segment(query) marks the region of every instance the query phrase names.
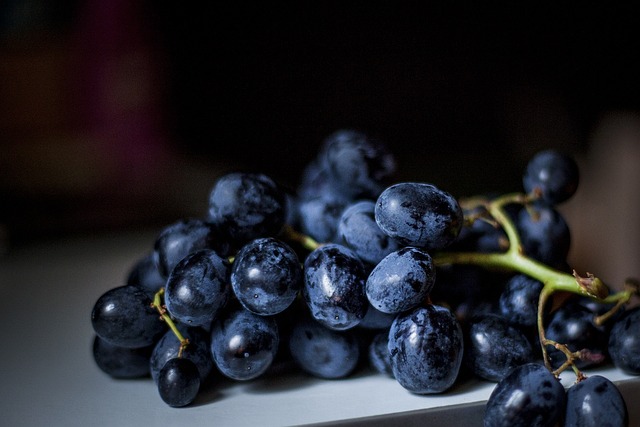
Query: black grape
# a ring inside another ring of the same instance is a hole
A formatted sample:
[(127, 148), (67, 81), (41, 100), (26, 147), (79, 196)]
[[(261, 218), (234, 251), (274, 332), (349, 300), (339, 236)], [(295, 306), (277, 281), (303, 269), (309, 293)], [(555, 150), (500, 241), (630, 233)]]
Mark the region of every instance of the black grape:
[(365, 316), (368, 304), (364, 289), (365, 281), (365, 272), (363, 264), (353, 251), (341, 245), (335, 244), (326, 244), (312, 251), (306, 258), (304, 264), (304, 285), (302, 294), (314, 318), (329, 328), (340, 330), (348, 329), (356, 326)]
[(534, 191), (540, 191), (542, 200), (548, 204), (552, 205), (556, 205), (568, 199), (576, 192), (579, 181), (579, 169), (574, 159), (555, 150), (550, 149), (539, 152), (529, 161), (523, 176), (523, 184), (525, 192), (530, 193)]
[(422, 183), (405, 182), (392, 185), (384, 190), (377, 199), (375, 209), (375, 219), (381, 229), (388, 235), (396, 239), (403, 245), (423, 247), (429, 250), (440, 250), (451, 244), (457, 237), (462, 227), (463, 221), (463, 213), (455, 198), (447, 193), (430, 184)]
[(484, 415), (484, 427), (553, 427), (560, 421), (565, 412), (566, 402), (565, 389), (549, 370), (543, 365), (535, 363), (528, 363), (515, 368), (496, 384), (487, 402)]
[(138, 348), (129, 348), (116, 346), (111, 344), (97, 336), (95, 336), (93, 341), (92, 352), (94, 360), (101, 370), (112, 377), (117, 378), (137, 378), (149, 376), (150, 372), (149, 362), (154, 345)]
[(567, 391), (566, 411), (564, 423), (564, 427), (623, 427), (627, 425), (628, 421), (627, 409), (623, 398), (616, 385), (606, 378), (598, 375), (593, 375), (571, 386)]
[(99, 297), (94, 305), (91, 315), (92, 326), (96, 334), (106, 341), (117, 346), (131, 348), (138, 348), (148, 346), (156, 342), (166, 331), (166, 324), (159, 319), (159, 313), (151, 305), (152, 301), (144, 289), (135, 286), (124, 285), (109, 290)]
[(370, 365), (378, 372), (389, 377), (393, 377), (393, 370), (391, 364), (391, 356), (388, 347), (388, 331), (383, 331), (375, 335), (368, 347), (368, 357)]
[(608, 344), (608, 348), (609, 354), (615, 366), (625, 372), (631, 375), (640, 375), (640, 305), (624, 313), (613, 325), (611, 329)]
[(543, 287), (543, 283), (524, 274), (517, 274), (508, 280), (502, 292), (499, 297), (499, 303), (500, 313), (513, 324), (528, 328), (534, 327), (537, 323), (538, 301), (540, 293)]
[[(189, 343), (182, 353), (182, 357), (190, 360), (195, 364), (198, 369), (201, 384), (204, 384), (213, 370), (214, 366), (210, 351), (210, 339), (209, 332), (202, 328), (198, 327), (189, 327), (183, 324), (177, 324), (178, 329), (184, 338), (188, 339)], [(173, 331), (169, 330), (165, 334), (156, 344), (151, 354), (149, 365), (151, 376), (157, 383), (158, 374), (167, 361), (178, 357), (180, 347), (180, 343)]]
[(157, 387), (160, 395), (163, 401), (172, 407), (182, 407), (188, 405), (194, 401), (200, 388), (200, 380), (197, 368), (193, 362), (188, 359), (182, 358), (173, 358), (168, 361), (159, 372), (157, 380)]
[(160, 272), (153, 253), (151, 253), (139, 259), (130, 271), (127, 280), (127, 285), (138, 286), (146, 290), (151, 298), (159, 291), (159, 289), (165, 286), (166, 279)]
[(301, 231), (321, 243), (334, 242), (337, 240), (338, 224), (343, 211), (349, 203), (329, 197), (318, 197), (299, 201), (298, 206), (298, 213)]
[(539, 205), (532, 207), (532, 212), (526, 209), (522, 209), (519, 214), (516, 225), (520, 233), (521, 241), (524, 250), (527, 255), (543, 263), (555, 268), (559, 268), (563, 266), (566, 260), (570, 247), (571, 239), (571, 235), (569, 227), (562, 215), (553, 208)]

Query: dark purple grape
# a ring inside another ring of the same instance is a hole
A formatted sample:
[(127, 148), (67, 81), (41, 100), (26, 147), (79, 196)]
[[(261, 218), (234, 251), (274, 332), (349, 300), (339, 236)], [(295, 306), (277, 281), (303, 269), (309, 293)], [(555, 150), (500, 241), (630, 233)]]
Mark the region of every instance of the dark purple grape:
[(492, 314), (486, 314), (470, 319), (466, 331), (465, 342), (464, 361), (473, 373), (481, 378), (491, 381), (499, 381), (513, 368), (533, 361), (533, 353), (531, 345), (526, 336), (518, 329), (512, 326), (502, 317)]
[(162, 276), (159, 270), (153, 252), (139, 259), (132, 268), (127, 278), (127, 285), (138, 286), (146, 290), (151, 298), (163, 287), (165, 286), (166, 278)]
[(380, 261), (370, 274), (366, 282), (366, 294), (370, 304), (378, 310), (387, 313), (399, 313), (416, 307), (425, 301), (434, 284), (436, 271), (431, 256), (426, 252), (418, 248), (412, 247), (404, 247), (388, 255)]
[(287, 218), (285, 193), (271, 178), (263, 174), (241, 173), (230, 173), (219, 178), (210, 193), (209, 200), (208, 220), (215, 224), (234, 242), (240, 245), (256, 238), (274, 236), (280, 232)]
[(517, 274), (508, 280), (499, 298), (499, 304), (500, 312), (504, 318), (508, 319), (510, 323), (527, 328), (533, 327), (537, 324), (538, 302), (540, 293), (543, 287), (542, 282), (523, 274)]
[(462, 227), (463, 221), (462, 210), (454, 197), (430, 184), (423, 183), (403, 182), (388, 187), (378, 197), (375, 208), (375, 219), (380, 228), (388, 235), (404, 245), (421, 247), (430, 250), (440, 250), (451, 244), (457, 237)]
[(214, 325), (211, 332), (211, 354), (216, 365), (222, 374), (234, 380), (250, 380), (259, 377), (270, 367), (278, 349), (279, 337), (277, 324), (273, 317), (259, 316), (244, 309), (240, 309), (229, 313), (226, 317), (219, 319)]
[(326, 244), (311, 252), (304, 261), (304, 285), (302, 294), (310, 310), (312, 317), (327, 327), (338, 330), (348, 329), (356, 326), (364, 317), (369, 306), (365, 293), (365, 272), (363, 264), (353, 251), (343, 246), (336, 244)]
[(622, 396), (616, 385), (606, 378), (598, 375), (593, 375), (571, 386), (567, 391), (566, 411), (564, 423), (564, 427), (609, 427), (626, 426), (628, 422), (628, 417), (626, 405)]
[(160, 274), (164, 277), (168, 277), (175, 265), (188, 255), (196, 251), (203, 249), (211, 249), (224, 256), (228, 254), (229, 246), (225, 240), (221, 238), (220, 234), (214, 225), (198, 219), (190, 218), (178, 221), (164, 228), (160, 233), (154, 244), (154, 259), (158, 267)]
[(523, 184), (525, 192), (530, 193), (536, 191), (540, 191), (542, 200), (548, 204), (552, 205), (556, 205), (570, 198), (576, 192), (579, 181), (579, 170), (577, 164), (574, 159), (566, 155), (555, 150), (550, 149), (539, 152), (532, 157), (527, 166), (523, 176)]
[[(188, 339), (189, 343), (183, 351), (182, 357), (190, 360), (195, 364), (198, 369), (200, 377), (200, 381), (203, 385), (210, 376), (214, 366), (210, 351), (210, 339), (209, 332), (199, 327), (189, 327), (182, 324), (177, 324), (178, 329), (184, 338)], [(150, 368), (151, 377), (157, 382), (159, 372), (168, 360), (178, 357), (180, 347), (180, 343), (173, 331), (169, 330), (165, 334), (156, 344), (151, 355), (149, 364)]]
[(129, 348), (116, 346), (105, 341), (96, 335), (93, 342), (92, 351), (94, 360), (99, 368), (108, 375), (114, 378), (137, 378), (149, 376), (150, 372), (149, 362), (154, 345), (138, 348)]
[(525, 254), (554, 268), (559, 268), (564, 265), (570, 248), (571, 238), (571, 234), (568, 225), (562, 215), (554, 208), (537, 205), (532, 208), (534, 215), (526, 209), (521, 209), (517, 222), (517, 227), (520, 233), (521, 241)]
[(326, 379), (336, 379), (346, 377), (354, 371), (359, 361), (360, 355), (360, 346), (352, 331), (338, 331), (327, 328), (316, 321), (305, 317), (299, 319), (293, 328), (289, 340), (289, 351), (295, 363), (304, 371), (316, 377)]
[(172, 358), (163, 366), (158, 375), (157, 382), (157, 386), (160, 396), (165, 403), (172, 407), (183, 407), (188, 405), (194, 401), (200, 389), (200, 379), (197, 367), (193, 362), (185, 358)]
[(370, 364), (377, 372), (390, 377), (393, 377), (393, 370), (391, 364), (391, 356), (388, 347), (388, 331), (383, 331), (375, 335), (368, 348), (368, 359)]
[(515, 368), (501, 380), (496, 385), (487, 402), (484, 415), (484, 427), (551, 427), (556, 425), (561, 419), (564, 414), (566, 403), (565, 389), (560, 382), (544, 365), (536, 363), (528, 363)]
[(378, 310), (369, 303), (366, 313), (364, 317), (357, 327), (370, 330), (383, 329), (388, 329), (391, 325), (396, 316), (396, 313), (384, 313)]
[(631, 309), (624, 313), (611, 327), (608, 344), (608, 348), (609, 354), (615, 366), (621, 370), (631, 375), (640, 375), (640, 306)]
[(324, 243), (335, 242), (337, 239), (338, 224), (341, 216), (348, 203), (344, 201), (329, 197), (318, 197), (310, 199), (302, 200), (298, 203), (298, 213), (301, 231), (319, 242)]
[(451, 312), (446, 308), (433, 305), (428, 305), (398, 315), (394, 321), (389, 331), (388, 346), (394, 376), (401, 386), (416, 394), (430, 394), (444, 392), (452, 386), (456, 379), (461, 365), (463, 354), (463, 338), (461, 326)]
[(293, 249), (283, 242), (274, 238), (269, 237), (254, 240), (243, 246), (236, 256), (232, 266), (230, 281), (235, 295), (243, 306), (248, 310), (259, 315), (273, 315), (281, 312), (290, 306), (297, 296), (302, 286), (302, 270), (299, 259)]
[(375, 221), (375, 202), (368, 200), (362, 200), (353, 203), (346, 207), (342, 214), (338, 223), (338, 237), (343, 244), (353, 250), (360, 258), (363, 262), (375, 265), (392, 252), (400, 249), (400, 244), (382, 231)]
[(209, 327), (226, 303), (231, 293), (228, 277), (229, 265), (227, 261), (219, 256), (215, 251), (204, 249), (191, 254), (179, 262), (175, 267), (168, 278), (165, 293), (165, 303), (168, 311), (172, 317), (191, 326)]
[(145, 347), (153, 344), (166, 332), (166, 324), (160, 320), (158, 311), (151, 306), (152, 301), (146, 292), (140, 287), (126, 285), (110, 289), (100, 296), (94, 305), (91, 315), (93, 329), (98, 336), (109, 343), (120, 347), (135, 348)]

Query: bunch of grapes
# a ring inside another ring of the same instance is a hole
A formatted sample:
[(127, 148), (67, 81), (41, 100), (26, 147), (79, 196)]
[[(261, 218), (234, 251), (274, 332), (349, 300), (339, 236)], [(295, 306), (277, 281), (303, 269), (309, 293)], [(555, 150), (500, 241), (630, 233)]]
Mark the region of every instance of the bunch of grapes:
[[(240, 172), (220, 176), (210, 192), (208, 210), (201, 218), (184, 218), (162, 229), (148, 254), (136, 262), (125, 284), (106, 291), (95, 303), (91, 316), (94, 333), (93, 354), (99, 369), (116, 378), (153, 377), (162, 400), (174, 408), (191, 404), (216, 371), (231, 379), (245, 382), (261, 376), (279, 359), (313, 376), (328, 379), (347, 377), (364, 364), (393, 379), (414, 394), (444, 393), (459, 379), (472, 376), (497, 383), (486, 407), (485, 425), (554, 425), (562, 420), (567, 425), (583, 425), (585, 418), (625, 423), (626, 406), (615, 385), (604, 377), (584, 375), (583, 370), (609, 361), (628, 374), (640, 375), (640, 308), (624, 309), (630, 298), (638, 293), (638, 281), (629, 279), (622, 291), (614, 293), (600, 279), (588, 273), (583, 277), (568, 267), (569, 227), (556, 207), (574, 195), (580, 178), (575, 160), (551, 149), (534, 155), (523, 172), (523, 193), (458, 199), (432, 184), (421, 182), (392, 182), (397, 163), (385, 144), (355, 130), (340, 130), (326, 138), (315, 159), (305, 169), (297, 191), (289, 193), (265, 174)], [(557, 378), (567, 368), (576, 372), (576, 383), (566, 391)]]

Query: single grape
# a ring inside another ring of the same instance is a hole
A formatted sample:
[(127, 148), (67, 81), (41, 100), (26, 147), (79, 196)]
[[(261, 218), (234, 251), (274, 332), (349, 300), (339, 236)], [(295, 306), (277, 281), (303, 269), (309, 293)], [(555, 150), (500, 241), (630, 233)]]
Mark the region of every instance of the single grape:
[(348, 205), (343, 212), (338, 223), (338, 237), (343, 244), (353, 250), (363, 262), (375, 265), (392, 252), (400, 249), (400, 244), (382, 231), (375, 221), (375, 202), (368, 200), (361, 200)]
[(340, 331), (329, 329), (316, 321), (305, 317), (298, 320), (292, 329), (289, 341), (289, 351), (295, 363), (304, 371), (316, 377), (326, 379), (336, 379), (346, 377), (354, 371), (359, 361), (360, 355), (360, 346), (352, 331)]
[(390, 377), (393, 377), (393, 370), (391, 364), (391, 356), (388, 349), (388, 331), (383, 331), (376, 334), (372, 340), (368, 348), (368, 359), (370, 364), (377, 372)]
[(124, 285), (109, 290), (100, 296), (94, 305), (91, 315), (92, 326), (97, 336), (115, 346), (131, 348), (138, 348), (152, 345), (166, 332), (166, 324), (160, 320), (157, 310), (152, 307), (152, 301), (146, 292), (141, 287)]
[(537, 324), (538, 300), (543, 286), (542, 282), (523, 274), (517, 274), (508, 280), (502, 292), (499, 297), (499, 303), (500, 313), (513, 324), (527, 328), (531, 328)]
[(139, 259), (132, 268), (129, 273), (127, 279), (127, 285), (138, 286), (146, 290), (151, 299), (164, 285), (165, 287), (166, 279), (159, 271), (154, 255), (151, 253)]
[(487, 402), (484, 415), (484, 427), (551, 427), (556, 425), (561, 419), (564, 414), (566, 403), (565, 389), (549, 370), (543, 365), (536, 363), (528, 363), (515, 368), (496, 384)]
[(525, 254), (543, 263), (555, 268), (559, 268), (564, 265), (570, 248), (571, 238), (570, 229), (563, 216), (553, 208), (539, 205), (532, 207), (532, 211), (525, 209), (521, 210), (518, 217), (516, 226), (520, 233), (521, 241)]
[(137, 378), (149, 376), (150, 372), (149, 362), (154, 345), (138, 348), (129, 348), (116, 346), (107, 342), (96, 335), (94, 338), (92, 349), (93, 358), (99, 368), (108, 375), (114, 378)]
[(378, 310), (387, 313), (397, 313), (411, 309), (424, 302), (433, 287), (436, 273), (431, 256), (426, 252), (416, 247), (404, 247), (388, 255), (380, 261), (370, 274), (366, 282), (366, 294), (370, 304)]
[(313, 317), (327, 327), (338, 330), (348, 329), (356, 326), (364, 318), (368, 305), (364, 287), (365, 283), (365, 272), (363, 264), (353, 251), (341, 245), (335, 244), (327, 244), (321, 246), (310, 253), (306, 258), (304, 264), (304, 283), (302, 294), (310, 310)]
[(640, 305), (625, 312), (613, 325), (611, 329), (608, 344), (608, 348), (609, 354), (615, 366), (625, 372), (631, 375), (640, 375)]
[(388, 330), (396, 316), (396, 313), (385, 313), (378, 310), (369, 303), (365, 316), (357, 326), (359, 328), (370, 330), (375, 330), (384, 329)]
[(256, 239), (243, 246), (236, 256), (232, 265), (230, 280), (235, 296), (246, 309), (260, 315), (273, 315), (281, 312), (290, 306), (297, 296), (302, 286), (302, 268), (297, 255), (285, 242), (269, 237)]
[(627, 425), (628, 417), (626, 405), (622, 396), (616, 385), (608, 379), (599, 375), (593, 375), (571, 386), (567, 391), (566, 409), (564, 427), (622, 427)]
[[(189, 340), (189, 343), (183, 351), (181, 357), (191, 360), (197, 367), (200, 377), (201, 384), (204, 384), (209, 378), (214, 366), (210, 351), (210, 336), (208, 331), (199, 327), (189, 327), (183, 324), (178, 324), (177, 327), (183, 337)], [(167, 361), (178, 357), (180, 347), (180, 343), (173, 331), (169, 330), (164, 335), (156, 344), (153, 349), (149, 362), (150, 373), (153, 380), (157, 382), (158, 376), (160, 371)]]
[(171, 316), (178, 320), (191, 326), (199, 326), (208, 327), (225, 305), (231, 292), (228, 280), (229, 263), (219, 256), (215, 251), (204, 249), (191, 254), (179, 262), (168, 277), (165, 293), (165, 301), (166, 307)]
[(428, 305), (398, 315), (390, 328), (388, 338), (388, 349), (391, 356), (391, 363), (394, 376), (401, 386), (416, 394), (425, 394), (442, 393), (451, 387), (456, 379), (461, 365), (463, 354), (463, 337), (460, 324), (448, 309), (440, 306)]
[(388, 187), (381, 193), (376, 202), (375, 211), (375, 219), (381, 229), (389, 236), (396, 239), (403, 245), (422, 247), (428, 250), (440, 250), (451, 244), (457, 237), (462, 227), (463, 221), (463, 213), (458, 203), (454, 197), (430, 184), (423, 183), (403, 182)]
[(182, 358), (173, 358), (167, 361), (158, 374), (157, 382), (157, 386), (160, 396), (165, 403), (172, 407), (183, 407), (188, 405), (194, 401), (200, 388), (200, 380), (198, 370), (195, 364), (188, 359)]
[(543, 201), (551, 205), (556, 205), (567, 200), (576, 192), (579, 181), (579, 169), (574, 159), (566, 155), (555, 150), (550, 149), (539, 152), (533, 156), (529, 162), (523, 175), (523, 184), (525, 192), (530, 193), (537, 191), (541, 192), (541, 197)]
[(331, 197), (318, 197), (314, 198), (302, 200), (298, 203), (298, 214), (301, 231), (319, 242), (326, 243), (336, 241), (339, 221), (342, 214), (348, 203)]
[(162, 276), (166, 278), (171, 272), (175, 265), (188, 255), (196, 251), (203, 249), (210, 249), (214, 250), (222, 256), (226, 256), (229, 251), (229, 246), (226, 240), (222, 239), (218, 230), (213, 224), (194, 218), (188, 218), (176, 222), (164, 228), (160, 233), (155, 242), (153, 255), (159, 271)]
[(210, 193), (209, 200), (208, 220), (217, 225), (235, 244), (242, 244), (253, 239), (261, 237), (275, 236), (282, 228), (287, 217), (285, 193), (271, 178), (263, 174), (241, 173), (228, 173), (218, 179)]
[(465, 343), (464, 362), (474, 374), (481, 378), (491, 381), (500, 381), (511, 369), (526, 363), (533, 362), (533, 353), (531, 345), (526, 336), (518, 329), (510, 325), (506, 319), (494, 314), (486, 314), (472, 318), (468, 324), (465, 336)]
[(260, 316), (243, 309), (239, 309), (231, 312), (225, 317), (218, 320), (214, 325), (211, 331), (211, 354), (216, 365), (222, 374), (234, 380), (250, 380), (258, 377), (264, 373), (271, 365), (278, 349), (279, 337), (277, 323), (272, 317)]

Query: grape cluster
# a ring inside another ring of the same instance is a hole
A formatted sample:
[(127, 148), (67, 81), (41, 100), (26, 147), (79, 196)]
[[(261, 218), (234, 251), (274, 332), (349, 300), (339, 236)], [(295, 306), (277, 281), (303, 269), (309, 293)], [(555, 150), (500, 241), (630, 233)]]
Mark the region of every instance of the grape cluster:
[[(115, 378), (152, 377), (162, 400), (171, 406), (187, 406), (197, 398), (200, 388), (211, 385), (214, 371), (236, 381), (248, 381), (263, 375), (279, 359), (313, 376), (326, 379), (345, 378), (364, 365), (393, 378), (409, 392), (417, 394), (445, 393), (460, 379), (472, 376), (497, 383), (486, 407), (485, 425), (554, 425), (562, 419), (569, 425), (581, 425), (586, 417), (625, 420), (626, 408), (614, 384), (603, 377), (586, 377), (581, 370), (610, 361), (627, 373), (640, 375), (640, 308), (624, 310), (625, 303), (638, 291), (638, 281), (630, 280), (624, 291), (609, 295), (609, 288), (592, 274), (582, 277), (568, 268), (569, 228), (556, 206), (575, 194), (580, 174), (573, 159), (552, 149), (536, 154), (523, 171), (523, 193), (461, 199), (427, 182), (392, 182), (396, 162), (384, 144), (357, 130), (340, 130), (327, 137), (313, 161), (306, 167), (296, 192), (287, 191), (265, 174), (241, 172), (226, 174), (215, 182), (209, 196), (209, 208), (202, 218), (184, 218), (163, 228), (148, 253), (136, 262), (125, 284), (106, 291), (96, 302), (90, 318), (95, 332), (93, 352), (97, 367)], [(565, 393), (557, 378), (566, 368), (576, 371), (576, 384)], [(549, 301), (559, 291), (571, 297), (551, 312)]]

